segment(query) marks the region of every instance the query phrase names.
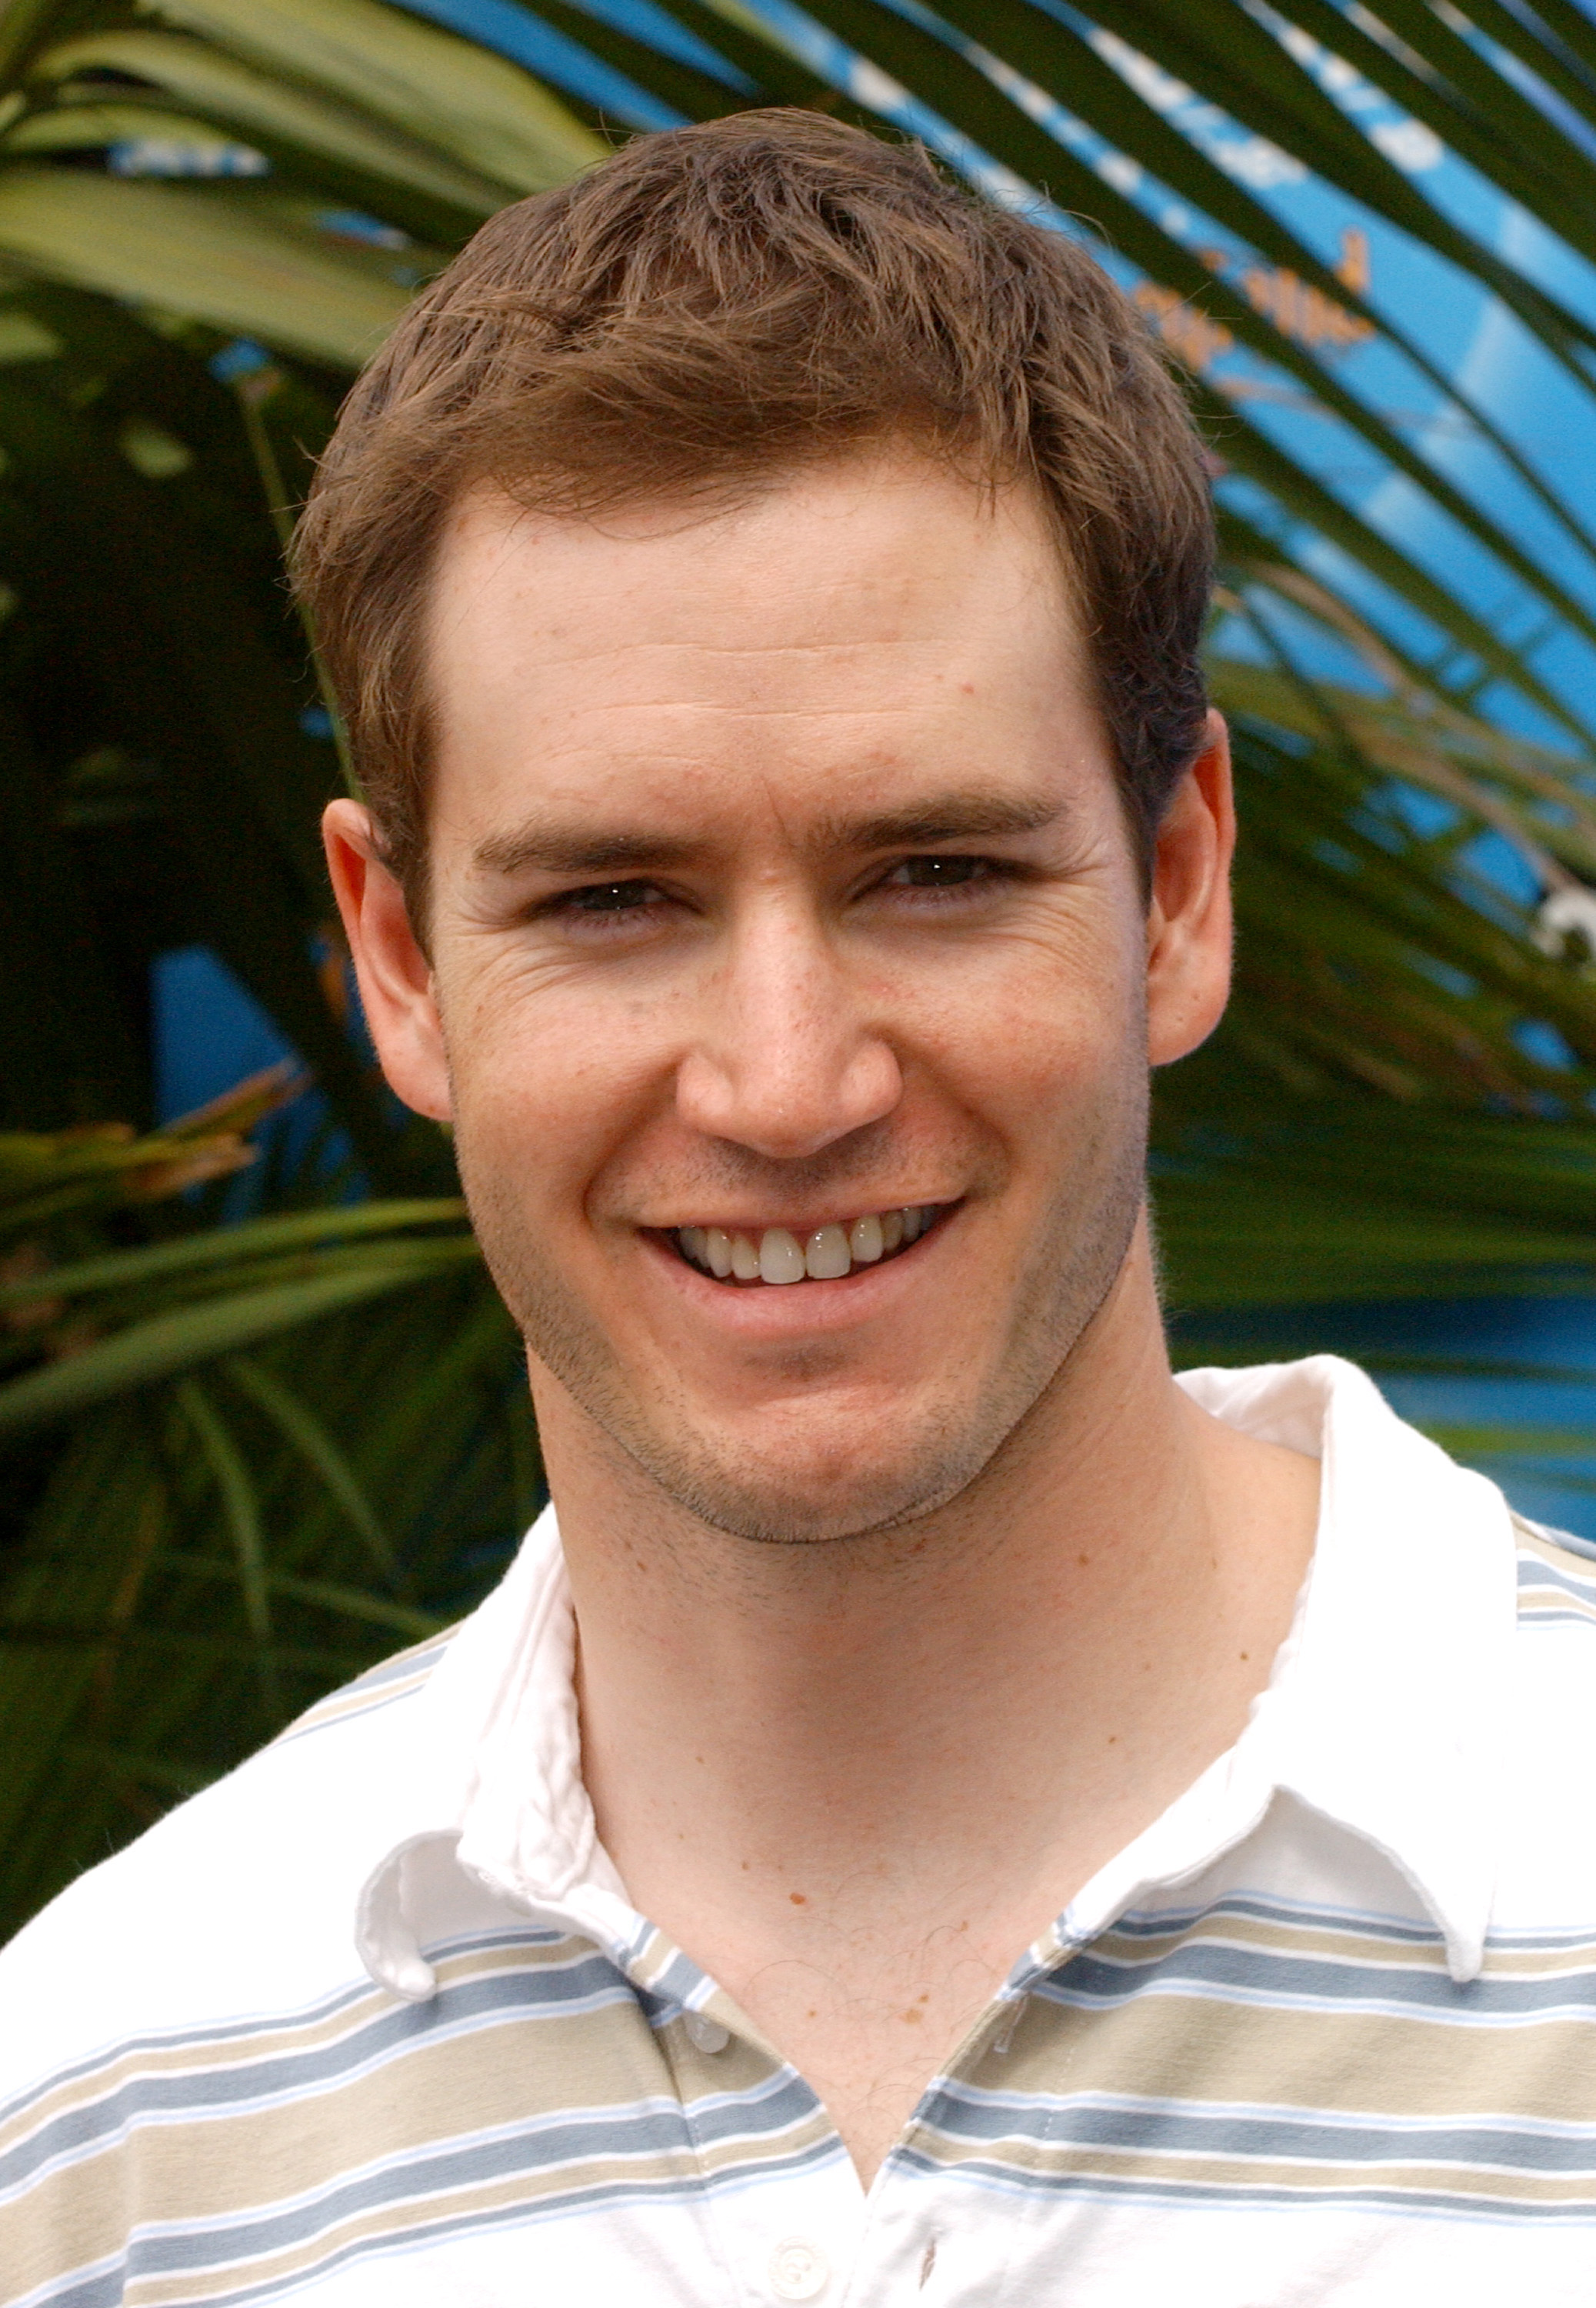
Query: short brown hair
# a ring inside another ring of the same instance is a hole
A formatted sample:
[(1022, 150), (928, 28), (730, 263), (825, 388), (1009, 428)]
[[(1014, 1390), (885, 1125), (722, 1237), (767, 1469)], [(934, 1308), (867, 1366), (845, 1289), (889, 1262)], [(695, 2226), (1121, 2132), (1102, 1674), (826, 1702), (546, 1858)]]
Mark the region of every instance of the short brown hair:
[(421, 297), (350, 393), (299, 525), (293, 563), (346, 719), (354, 762), (390, 861), (424, 927), (429, 721), (422, 650), (427, 590), (443, 517), (466, 488), (485, 481), (543, 509), (577, 513), (654, 495), (735, 493), (874, 438), (906, 433), (989, 482), (1031, 479), (1051, 507), (1083, 614), (1128, 825), (1145, 868), (1168, 796), (1200, 746), (1206, 696), (1197, 656), (1212, 567), (1212, 520), (1202, 453), (1180, 393), (1132, 307), (1087, 253), (1059, 232), (974, 198), (943, 179), (922, 151), (796, 109), (749, 112), (633, 141), (588, 175), (499, 212)]

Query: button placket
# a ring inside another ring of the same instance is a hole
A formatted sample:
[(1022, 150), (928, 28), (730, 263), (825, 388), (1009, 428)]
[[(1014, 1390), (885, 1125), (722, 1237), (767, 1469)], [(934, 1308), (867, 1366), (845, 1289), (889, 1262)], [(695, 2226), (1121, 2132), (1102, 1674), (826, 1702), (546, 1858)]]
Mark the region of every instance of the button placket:
[[(740, 2269), (742, 2281), (736, 2296), (749, 2304), (801, 2302), (841, 2304), (862, 2216), (862, 2194), (837, 2140), (837, 2154), (796, 2174), (770, 2175), (770, 2183), (725, 2193), (708, 2186), (705, 2200), (727, 2264)], [(737, 2030), (708, 2011), (675, 2003), (660, 2045), (670, 2063), (705, 2180), (714, 2177), (717, 2141), (713, 2118), (708, 2142), (699, 2137), (696, 2104), (702, 2095), (713, 2108), (722, 2106), (722, 2095), (749, 2088), (748, 2058), (759, 2059)], [(770, 2087), (781, 2093), (785, 2077), (814, 2097), (798, 2071), (778, 2065)], [(731, 2069), (708, 2066), (729, 2054)]]

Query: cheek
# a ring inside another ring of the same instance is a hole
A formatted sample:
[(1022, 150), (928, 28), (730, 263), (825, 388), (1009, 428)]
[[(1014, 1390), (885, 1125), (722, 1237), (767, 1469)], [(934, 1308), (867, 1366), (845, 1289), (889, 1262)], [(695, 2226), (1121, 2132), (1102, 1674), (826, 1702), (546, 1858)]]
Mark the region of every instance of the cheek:
[(948, 1080), (960, 1083), (968, 1102), (1018, 1141), (1050, 1133), (1072, 1115), (1118, 1099), (1118, 1087), (1146, 1074), (1146, 1003), (1140, 923), (1115, 921), (1097, 926), (1102, 934), (1017, 939), (948, 978), (930, 1013), (930, 1041), (940, 1048)]
[(571, 1003), (553, 988), (519, 989), (486, 983), (446, 994), (441, 1006), (454, 1101), (457, 1154), (468, 1186), (493, 1186), (500, 1200), (542, 1206), (551, 1216), (560, 1204), (584, 1198), (589, 1183), (644, 1124), (668, 1087), (669, 1064), (645, 1004), (616, 1003), (597, 1019), (591, 1005)]

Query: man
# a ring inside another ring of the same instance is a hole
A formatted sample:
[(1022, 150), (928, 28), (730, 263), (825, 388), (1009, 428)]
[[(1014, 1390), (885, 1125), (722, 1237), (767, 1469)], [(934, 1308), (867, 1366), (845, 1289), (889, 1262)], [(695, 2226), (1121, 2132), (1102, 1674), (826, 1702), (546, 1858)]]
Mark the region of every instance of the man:
[(502, 1587), (460, 1630), (368, 1675), (62, 1898), (4, 1959), (0, 2268), (27, 2302), (437, 2302), (1273, 2304), (1589, 2299), (1596, 2278), (1592, 1845), (1571, 1796), (1591, 1735), (1596, 1579), (1332, 1363), (1171, 1377), (1143, 1187), (1147, 1074), (1208, 1034), (1225, 998), (1231, 822), (1224, 728), (1205, 712), (1196, 659), (1209, 555), (1199, 449), (1131, 313), (1081, 251), (945, 187), (919, 157), (803, 115), (754, 115), (634, 143), (580, 184), (506, 212), (422, 300), (351, 400), (301, 530), (299, 573), (343, 698), (368, 800), (330, 808), (327, 848), (373, 1038), (399, 1094), (451, 1128), (482, 1246), (522, 1331), (553, 1500)]

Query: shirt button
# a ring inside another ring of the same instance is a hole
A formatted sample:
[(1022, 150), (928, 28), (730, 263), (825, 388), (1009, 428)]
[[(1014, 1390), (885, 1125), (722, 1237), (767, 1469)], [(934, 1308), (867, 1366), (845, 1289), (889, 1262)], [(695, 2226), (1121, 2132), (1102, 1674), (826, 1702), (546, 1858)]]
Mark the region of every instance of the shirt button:
[(714, 2019), (696, 2011), (690, 2011), (685, 2016), (685, 2030), (690, 2041), (699, 2052), (711, 2054), (718, 2053), (725, 2048), (730, 2039), (727, 2028)]
[(785, 2301), (809, 2301), (818, 2296), (827, 2285), (829, 2273), (828, 2261), (819, 2248), (802, 2239), (786, 2239), (775, 2248), (769, 2262), (770, 2283), (776, 2295)]

